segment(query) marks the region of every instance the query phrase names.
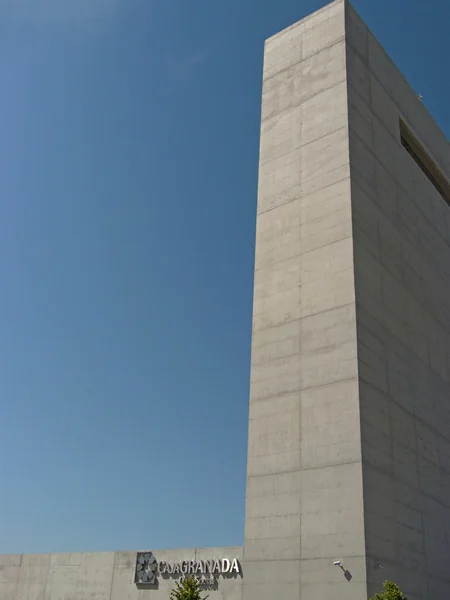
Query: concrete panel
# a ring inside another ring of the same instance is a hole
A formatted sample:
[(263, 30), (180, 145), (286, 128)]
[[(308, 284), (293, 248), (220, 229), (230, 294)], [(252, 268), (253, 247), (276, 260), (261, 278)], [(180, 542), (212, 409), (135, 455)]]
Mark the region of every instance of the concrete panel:
[[(129, 566), (122, 564), (117, 564), (114, 569), (111, 586), (110, 600), (139, 600), (139, 590), (134, 583), (135, 553), (133, 564)], [(153, 595), (151, 591), (146, 590), (148, 596)]]
[(299, 536), (289, 538), (285, 537), (280, 538), (260, 539), (255, 539), (247, 540), (245, 554), (245, 562), (254, 561), (260, 562), (262, 561), (291, 560), (299, 560), (301, 557), (301, 540)]
[(20, 570), (18, 579), (19, 583), (30, 583), (45, 584), (48, 574), (49, 566), (26, 566), (24, 564)]
[(280, 561), (264, 561), (264, 563), (253, 561), (246, 564), (245, 579), (245, 586), (249, 586), (253, 584), (270, 584), (277, 583), (284, 584), (295, 583), (298, 579), (300, 568), (300, 561), (296, 560), (286, 560)]
[(331, 212), (348, 207), (348, 197), (350, 189), (350, 183), (347, 178), (332, 187), (325, 187), (309, 195), (302, 195), (302, 198), (290, 203), (277, 207), (276, 211), (261, 211), (258, 216), (257, 241), (262, 240), (266, 243), (273, 237), (273, 248), (277, 243), (286, 241), (284, 236), (301, 224), (323, 218)]
[(21, 563), (22, 567), (44, 567), (50, 565), (50, 554), (34, 554), (28, 555), (24, 554), (26, 555), (22, 555), (22, 559)]
[(247, 498), (253, 498), (268, 495), (273, 495), (277, 493), (282, 494), (288, 494), (300, 491), (302, 478), (301, 480), (302, 473), (299, 471), (294, 472), (285, 472), (277, 474), (251, 477), (248, 479), (247, 492)]
[[(250, 402), (250, 410), (249, 412), (250, 420), (274, 416), (278, 414), (294, 413), (299, 411), (300, 392), (296, 392), (292, 394), (281, 395), (280, 397), (266, 399), (255, 402)], [(291, 416), (295, 419), (295, 413)]]
[(14, 583), (18, 582), (19, 578), (20, 568), (19, 566), (0, 566), (0, 583)]
[[(350, 237), (351, 233), (350, 223), (351, 215), (347, 192), (345, 196), (339, 196), (326, 203), (321, 204), (317, 203), (311, 207), (303, 203), (293, 202), (287, 206), (289, 214), (287, 215), (289, 228), (281, 235), (273, 235), (270, 229), (264, 230), (264, 219), (260, 217), (258, 236), (256, 242), (256, 260), (259, 269), (280, 263), (280, 259), (290, 258), (282, 254), (283, 250), (287, 248), (292, 251), (291, 256), (296, 256), (314, 250), (345, 238)], [(276, 210), (276, 214), (269, 214), (269, 221), (279, 217), (282, 208)], [(257, 294), (261, 286), (255, 281), (255, 290)], [(292, 281), (293, 286), (297, 282)]]
[(0, 597), (4, 600), (16, 600), (16, 596), (18, 587), (18, 584), (14, 583), (12, 583), (0, 582)]
[[(316, 314), (308, 316), (298, 321), (295, 325), (295, 331), (299, 334), (294, 337), (289, 337), (284, 341), (276, 341), (255, 347), (252, 356), (252, 360), (255, 365), (260, 365), (273, 360), (278, 360), (284, 357), (298, 355), (302, 353), (317, 354), (324, 352), (333, 352), (340, 346), (347, 346), (356, 339), (356, 328), (351, 318), (352, 312), (350, 303), (336, 309), (335, 307), (328, 311), (320, 311)], [(313, 324), (323, 322), (325, 318), (330, 316), (330, 312), (339, 315), (341, 319), (335, 324), (315, 329)]]
[(22, 561), (22, 555), (0, 555), (0, 567), (18, 567), (21, 565)]
[(274, 539), (278, 539), (281, 537), (296, 537), (300, 536), (301, 527), (299, 514), (290, 514), (286, 515), (271, 517), (251, 517), (246, 519), (246, 539), (250, 540), (257, 539), (263, 539), (267, 540)]
[(316, 55), (339, 42), (344, 40), (345, 31), (344, 16), (344, 9), (336, 10), (335, 14), (331, 15), (325, 20), (316, 21), (312, 20), (304, 24), (304, 32), (302, 38), (302, 57), (305, 61), (308, 57)]
[(264, 79), (268, 79), (272, 77), (281, 70), (288, 68), (302, 61), (302, 45), (303, 27), (301, 23), (282, 34), (266, 41), (264, 57)]
[(356, 532), (324, 533), (321, 531), (320, 533), (308, 535), (302, 535), (301, 555), (303, 559), (308, 560), (314, 558), (326, 558), (331, 562), (337, 557), (346, 557), (363, 556), (365, 553), (364, 537), (362, 532), (359, 528)]
[(280, 72), (269, 79), (264, 81), (262, 101), (262, 122), (297, 106), (327, 89), (332, 88), (345, 80), (345, 43), (337, 43), (291, 67), (286, 69), (280, 69)]
[[(18, 583), (16, 591), (14, 598), (14, 600), (45, 600), (45, 586), (40, 583)], [(1, 596), (3, 600), (3, 595), (1, 595)]]
[(300, 157), (301, 165), (302, 179), (305, 183), (310, 180), (315, 180), (348, 164), (348, 131), (346, 127), (322, 137), (316, 139), (301, 147)]
[(301, 586), (297, 583), (289, 583), (282, 582), (278, 583), (272, 583), (268, 584), (258, 583), (249, 584), (249, 585), (244, 584), (242, 588), (242, 600), (273, 600), (274, 597), (279, 597), (284, 599), (282, 600), (299, 600), (301, 592)]
[(76, 566), (80, 564), (81, 557), (81, 553), (59, 553), (55, 554), (50, 554), (50, 566)]
[(237, 585), (230, 583), (225, 583), (220, 586), (216, 593), (216, 597), (222, 600), (241, 600), (242, 596), (242, 585)]
[(249, 436), (253, 442), (249, 445), (249, 459), (257, 457), (292, 452), (300, 450), (300, 410), (291, 413), (279, 414), (275, 417), (273, 416), (250, 420), (249, 432)]
[(281, 494), (261, 497), (256, 501), (252, 502), (248, 509), (247, 516), (249, 518), (257, 518), (284, 515), (299, 515), (301, 506), (300, 503), (300, 493), (294, 493), (292, 494)]
[(135, 565), (136, 557), (136, 551), (119, 551), (114, 553), (114, 563), (115, 567), (118, 566), (123, 566), (129, 568)]
[(363, 61), (367, 63), (368, 59), (368, 39), (369, 31), (367, 26), (360, 17), (352, 5), (348, 3), (346, 7), (346, 37), (347, 47), (350, 47), (357, 52)]
[(94, 600), (109, 600), (110, 596), (113, 575), (114, 561), (114, 553), (82, 553), (51, 555), (45, 583), (45, 600), (70, 600), (78, 595), (87, 595)]

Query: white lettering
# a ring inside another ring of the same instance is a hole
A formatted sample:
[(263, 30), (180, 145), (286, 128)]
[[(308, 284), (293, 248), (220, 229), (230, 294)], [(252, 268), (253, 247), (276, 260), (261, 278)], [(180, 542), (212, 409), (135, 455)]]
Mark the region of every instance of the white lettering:
[(229, 559), (225, 558), (221, 560), (221, 567), (222, 573), (228, 573), (229, 570), (231, 565)]
[(239, 564), (237, 559), (235, 557), (232, 562), (230, 571), (231, 573), (235, 572), (237, 574), (241, 573), (240, 572)]
[(215, 561), (210, 560), (206, 560), (205, 563), (205, 571), (211, 573), (213, 572), (213, 562)]
[(238, 559), (220, 558), (221, 559), (201, 560), (197, 561), (193, 560), (170, 563), (171, 562), (162, 561), (158, 563), (159, 574), (172, 574), (184, 576), (189, 575), (203, 576), (210, 575), (214, 580), (214, 575), (232, 573), (241, 574), (240, 565)]

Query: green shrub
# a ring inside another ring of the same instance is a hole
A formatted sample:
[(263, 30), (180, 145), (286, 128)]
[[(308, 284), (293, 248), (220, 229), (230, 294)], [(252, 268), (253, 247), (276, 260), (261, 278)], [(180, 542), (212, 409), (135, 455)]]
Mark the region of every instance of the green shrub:
[(171, 593), (170, 600), (206, 600), (209, 595), (201, 597), (201, 587), (197, 579), (192, 576), (187, 576), (181, 584), (178, 582), (175, 583), (175, 589)]
[(407, 600), (407, 598), (403, 596), (403, 594), (399, 587), (393, 582), (385, 581), (383, 585), (384, 591), (375, 595), (371, 600)]

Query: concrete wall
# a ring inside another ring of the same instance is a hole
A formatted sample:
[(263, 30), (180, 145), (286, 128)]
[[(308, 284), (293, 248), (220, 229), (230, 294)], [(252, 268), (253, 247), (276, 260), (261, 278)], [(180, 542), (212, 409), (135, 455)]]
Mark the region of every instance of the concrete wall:
[[(174, 579), (158, 576), (158, 589), (138, 589), (134, 582), (136, 557), (136, 552), (107, 552), (103, 553), (82, 553), (31, 555), (9, 555), (0, 556), (0, 600), (168, 600), (174, 584)], [(185, 560), (200, 560), (225, 557), (242, 559), (242, 548), (217, 548), (153, 551), (157, 561), (178, 562)], [(242, 577), (227, 579), (220, 575), (217, 589), (207, 591), (211, 600), (241, 600)]]
[[(365, 600), (367, 596), (363, 512), (361, 451), (353, 253), (344, 2), (339, 0), (268, 40), (265, 46), (254, 290), (249, 433), (243, 600), (304, 599)], [(332, 564), (341, 558), (348, 575)]]
[[(245, 548), (244, 600), (271, 598), (278, 593), (285, 599), (366, 598), (379, 590), (385, 578), (396, 580), (412, 600), (450, 597), (450, 208), (400, 143), (399, 119), (401, 115), (442, 171), (450, 177), (450, 145), (395, 66), (349, 4), (339, 0), (268, 40), (265, 47), (255, 270)], [(353, 576), (349, 582), (332, 563), (338, 558)]]
[[(399, 583), (410, 600), (450, 599), (450, 208), (400, 143), (399, 118), (404, 119), (443, 172), (450, 178), (450, 145), (406, 81), (353, 9), (349, 7), (347, 15), (347, 54), (350, 142), (358, 339), (358, 350), (365, 510), (365, 526), (369, 596), (376, 591), (385, 578), (393, 579)], [(374, 568), (377, 561), (386, 567), (381, 571)]]

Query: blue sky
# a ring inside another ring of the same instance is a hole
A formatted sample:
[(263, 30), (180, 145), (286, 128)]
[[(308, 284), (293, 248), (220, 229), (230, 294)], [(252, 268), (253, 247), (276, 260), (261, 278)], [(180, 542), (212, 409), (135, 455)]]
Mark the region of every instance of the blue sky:
[[(130, 549), (242, 544), (243, 538), (253, 260), (263, 39), (326, 4), (320, 0), (0, 0), (0, 277), (0, 553)], [(442, 59), (448, 55), (449, 2), (442, 0), (355, 0), (354, 4), (449, 136), (450, 77)]]

